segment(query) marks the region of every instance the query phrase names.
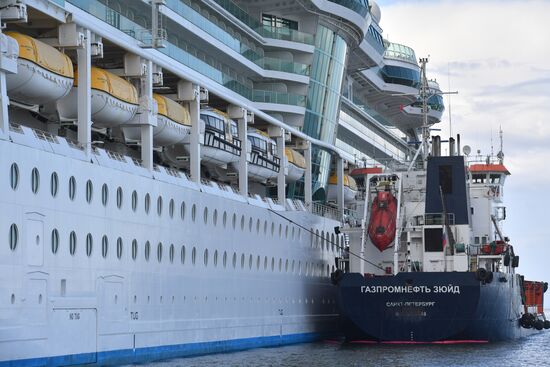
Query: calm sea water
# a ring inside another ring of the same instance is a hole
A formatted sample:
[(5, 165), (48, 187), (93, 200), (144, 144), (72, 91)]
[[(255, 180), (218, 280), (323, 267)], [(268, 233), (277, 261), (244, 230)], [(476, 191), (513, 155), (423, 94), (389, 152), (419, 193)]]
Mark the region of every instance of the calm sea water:
[(314, 366), (386, 366), (399, 367), (442, 366), (446, 367), (463, 366), (496, 366), (500, 367), (511, 366), (550, 366), (550, 330), (543, 331), (538, 334), (527, 338), (514, 341), (488, 344), (462, 345), (349, 345), (331, 342), (321, 342), (280, 347), (256, 349), (238, 352), (188, 358), (176, 359), (146, 364), (150, 367), (169, 367), (252, 366), (266, 367), (271, 366), (299, 367)]

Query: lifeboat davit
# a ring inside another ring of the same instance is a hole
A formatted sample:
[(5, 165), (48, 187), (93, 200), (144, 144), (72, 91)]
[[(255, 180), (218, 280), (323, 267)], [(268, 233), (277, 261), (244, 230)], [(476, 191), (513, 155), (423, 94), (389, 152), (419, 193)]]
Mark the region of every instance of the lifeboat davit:
[(304, 175), (306, 164), (304, 156), (295, 150), (291, 148), (285, 147), (285, 162), (287, 170), (286, 173), (286, 180), (289, 184), (297, 181)]
[[(157, 126), (153, 127), (153, 142), (154, 146), (166, 146), (180, 143), (186, 140), (190, 132), (191, 122), (188, 108), (164, 96), (154, 93), (153, 97), (157, 103), (158, 108), (157, 121)], [(125, 126), (123, 129), (126, 139), (136, 140), (140, 140), (141, 136), (140, 127)]]
[[(357, 185), (355, 179), (348, 175), (344, 175), (344, 201), (350, 201), (354, 200), (357, 192)], [(329, 183), (327, 193), (327, 201), (337, 201), (337, 175), (332, 175), (329, 179)]]
[(267, 134), (260, 130), (252, 128), (248, 130), (247, 134), (248, 142), (247, 147), (248, 171), (250, 179), (263, 183), (276, 178), (281, 167), (280, 160), (274, 153), (276, 150), (276, 142), (267, 135)]
[(370, 221), (369, 219), (368, 232), (369, 236), (372, 242), (380, 251), (384, 251), (392, 242), (395, 238), (396, 228), (397, 200), (393, 194), (389, 191), (378, 191), (371, 206)]
[(6, 84), (9, 97), (14, 100), (27, 105), (40, 105), (61, 99), (69, 93), (73, 85), (74, 70), (70, 58), (53, 47), (29, 36), (16, 32), (9, 31), (4, 33), (17, 42), (19, 47), (19, 54), (17, 62), (18, 66), (18, 70), (17, 74), (10, 74), (6, 75)]
[[(100, 68), (91, 67), (91, 108), (92, 122), (95, 127), (108, 128), (116, 127), (131, 120), (138, 110), (138, 96), (136, 88), (130, 83), (124, 79)], [(57, 106), (61, 118), (67, 120), (76, 120), (78, 113), (78, 99), (77, 95), (78, 85), (78, 71), (74, 72), (74, 86), (65, 98), (59, 101)]]

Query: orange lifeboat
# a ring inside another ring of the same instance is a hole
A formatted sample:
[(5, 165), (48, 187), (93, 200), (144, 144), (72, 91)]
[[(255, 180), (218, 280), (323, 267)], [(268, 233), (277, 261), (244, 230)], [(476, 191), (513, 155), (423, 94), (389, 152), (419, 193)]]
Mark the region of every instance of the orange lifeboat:
[(373, 201), (371, 208), (371, 212), (368, 229), (369, 236), (373, 244), (382, 252), (391, 244), (395, 237), (396, 230), (397, 200), (393, 194), (389, 191), (378, 191)]

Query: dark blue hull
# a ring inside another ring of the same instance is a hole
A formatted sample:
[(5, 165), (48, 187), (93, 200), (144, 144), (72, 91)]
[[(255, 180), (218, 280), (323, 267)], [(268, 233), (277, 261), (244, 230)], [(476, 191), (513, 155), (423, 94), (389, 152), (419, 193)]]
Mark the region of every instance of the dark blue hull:
[(481, 342), (507, 340), (522, 337), (538, 331), (521, 327), (519, 321), (523, 309), (519, 279), (517, 275), (495, 273), (491, 282), (484, 282), (477, 280), (473, 272), (418, 273), (400, 273), (394, 276), (366, 278), (356, 273), (344, 274), (338, 285), (339, 291), (339, 304), (345, 334), (348, 340), (369, 340), (383, 342), (439, 342), (448, 341)]

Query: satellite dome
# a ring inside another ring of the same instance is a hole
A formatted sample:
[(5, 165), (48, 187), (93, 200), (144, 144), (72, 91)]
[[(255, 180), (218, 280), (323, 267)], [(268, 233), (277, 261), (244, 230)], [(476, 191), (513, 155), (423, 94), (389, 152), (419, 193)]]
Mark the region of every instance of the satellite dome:
[(380, 22), (381, 16), (381, 12), (380, 8), (376, 2), (371, 0), (369, 3), (370, 3), (370, 12), (375, 22), (379, 24)]

